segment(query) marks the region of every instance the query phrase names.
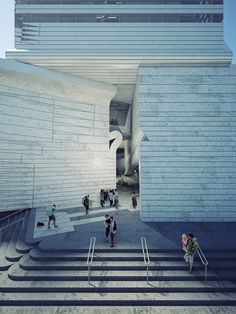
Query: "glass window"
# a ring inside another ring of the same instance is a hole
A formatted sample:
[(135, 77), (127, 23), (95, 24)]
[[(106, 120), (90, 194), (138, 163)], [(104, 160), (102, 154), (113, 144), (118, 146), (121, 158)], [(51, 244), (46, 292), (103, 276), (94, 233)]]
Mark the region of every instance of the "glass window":
[(33, 22), (43, 22), (70, 23), (79, 23), (84, 22), (91, 23), (93, 22), (108, 23), (162, 23), (160, 22), (167, 23), (217, 23), (222, 22), (223, 18), (223, 14), (118, 14), (120, 15), (114, 14), (16, 14), (15, 19), (15, 24), (17, 27), (21, 27), (22, 23)]
[(16, 5), (17, 4), (56, 4), (88, 4), (102, 4), (113, 5), (134, 4), (165, 4), (169, 5), (174, 4), (181, 4), (185, 5), (187, 4), (212, 5), (223, 4), (223, 0), (15, 0)]

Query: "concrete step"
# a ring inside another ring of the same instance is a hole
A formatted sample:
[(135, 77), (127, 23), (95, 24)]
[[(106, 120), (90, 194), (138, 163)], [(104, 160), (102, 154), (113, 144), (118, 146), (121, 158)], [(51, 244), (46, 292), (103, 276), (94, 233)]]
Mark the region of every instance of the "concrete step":
[[(76, 252), (53, 252), (55, 251), (48, 252), (44, 252), (40, 250), (34, 249), (30, 253), (30, 257), (35, 260), (54, 260), (83, 261), (87, 260), (87, 253), (83, 252), (80, 253)], [(120, 253), (115, 251), (99, 252), (95, 251), (94, 256), (94, 261), (143, 261), (143, 257), (142, 254), (134, 253)], [(156, 254), (152, 253), (150, 256), (150, 261), (154, 262), (163, 261), (183, 261), (183, 255), (177, 254), (171, 255), (167, 253), (160, 253)], [(213, 256), (207, 258), (209, 262), (214, 261), (232, 262), (234, 260), (236, 264), (236, 256)], [(200, 260), (196, 254), (195, 261)]]
[[(155, 291), (151, 290), (145, 293), (125, 292), (124, 294), (121, 290), (118, 292), (113, 292), (113, 293), (107, 292), (100, 293), (98, 288), (93, 293), (82, 292), (64, 293), (58, 292), (55, 294), (53, 294), (53, 287), (49, 297), (47, 293), (37, 292), (37, 294), (29, 292), (24, 292), (16, 294), (14, 293), (4, 293), (4, 295), (0, 297), (0, 299), (7, 300), (52, 300), (56, 301), (61, 300), (67, 300), (94, 301), (92, 300), (101, 301), (111, 300), (113, 299), (121, 301), (132, 300), (134, 301), (139, 300), (146, 300), (152, 301), (156, 300), (160, 301), (161, 300), (165, 301), (172, 300), (192, 300), (190, 301), (199, 300), (226, 300), (230, 301), (235, 300), (236, 303), (236, 292), (227, 292), (227, 295), (220, 293), (216, 292), (207, 294), (203, 292), (199, 292), (196, 294), (192, 292), (188, 292), (186, 295), (181, 292), (176, 292), (162, 293)], [(117, 297), (114, 293), (119, 295)]]
[[(9, 271), (8, 275), (10, 279), (15, 280), (28, 281), (26, 280), (35, 281), (84, 281), (88, 281), (88, 271), (83, 270), (75, 271), (65, 271), (61, 270), (60, 272), (53, 270), (49, 271), (45, 270), (40, 270), (26, 271), (19, 269), (14, 269), (14, 267)], [(112, 270), (108, 271), (101, 270), (99, 271), (91, 271), (91, 280), (96, 281), (140, 281), (147, 281), (147, 276), (146, 271), (128, 271), (128, 275), (126, 271), (116, 271)], [(149, 281), (180, 281), (178, 280), (187, 281), (200, 281), (205, 280), (204, 272), (196, 271), (190, 273), (186, 270), (170, 271), (168, 270), (159, 272), (157, 271), (149, 271)], [(235, 272), (233, 272), (230, 274), (217, 274), (212, 271), (208, 272), (207, 281), (236, 281), (236, 276), (234, 276)]]
[(144, 293), (195, 293), (230, 293), (235, 295), (236, 291), (236, 287), (175, 287), (155, 287), (150, 285), (146, 285), (145, 287), (100, 287), (93, 286), (85, 287), (77, 287), (79, 286), (73, 287), (70, 286), (66, 287), (59, 287), (50, 285), (46, 287), (31, 286), (27, 287), (0, 287), (0, 293), (29, 293), (33, 294), (42, 293), (92, 293), (90, 294), (97, 293), (113, 294), (116, 293), (122, 294), (129, 293), (137, 293), (135, 294)]
[(35, 218), (36, 213), (36, 209), (34, 208), (27, 211), (27, 225), (25, 234), (25, 238), (24, 240), (25, 244), (29, 245), (30, 246), (37, 246), (40, 242), (39, 240), (35, 240), (33, 236), (34, 232)]
[[(46, 246), (51, 244), (49, 243), (41, 242), (38, 247), (38, 250), (43, 252), (47, 252), (68, 253), (87, 253), (89, 249), (81, 249), (77, 247), (67, 247), (63, 246), (63, 248), (60, 248), (60, 243), (58, 243), (56, 249), (54, 245), (54, 247)], [(114, 247), (116, 248), (95, 248), (95, 252), (98, 253), (114, 253), (114, 251), (117, 253), (138, 253), (142, 254), (142, 249), (140, 248), (128, 249)], [(219, 256), (226, 255), (234, 257), (235, 256), (236, 258), (236, 250), (230, 249), (203, 249), (203, 250), (205, 254), (209, 254), (212, 256), (216, 255)], [(181, 255), (185, 254), (184, 253), (182, 249), (148, 249), (149, 253), (149, 254), (154, 253), (158, 254), (161, 253), (165, 253), (169, 254), (171, 253)]]
[(16, 251), (24, 254), (29, 252), (31, 248), (35, 247), (35, 244), (26, 244), (25, 239), (27, 229), (29, 220), (30, 210), (27, 210), (25, 214), (24, 223), (21, 229), (17, 240), (16, 247)]
[[(55, 270), (59, 271), (68, 270), (68, 271), (73, 270), (77, 271), (80, 270), (87, 270), (88, 266), (64, 265), (33, 265), (21, 264), (21, 269), (26, 270)], [(146, 270), (146, 266), (106, 266), (102, 265), (104, 266), (91, 266), (91, 271), (100, 271), (98, 270), (105, 271), (144, 271)], [(184, 266), (149, 266), (149, 271), (171, 271), (169, 270), (178, 271), (186, 271), (186, 265)], [(214, 267), (210, 267), (209, 266), (208, 271), (215, 271), (223, 273), (235, 273), (236, 269), (236, 267), (232, 268), (224, 268), (223, 266), (220, 268)], [(195, 266), (194, 264), (194, 271), (202, 271), (204, 270), (204, 266)]]
[(12, 234), (11, 239), (8, 246), (7, 250), (5, 254), (7, 260), (11, 262), (19, 261), (23, 254), (16, 251), (16, 244), (19, 236), (20, 230), (22, 226), (22, 221), (20, 221), (15, 225), (14, 232), (12, 229)]
[[(35, 254), (30, 252), (29, 254), (25, 254), (25, 260), (23, 257), (20, 262), (24, 261), (31, 264), (32, 265), (38, 265), (36, 264), (42, 265), (46, 264), (47, 265), (78, 265), (86, 265), (87, 258), (81, 261), (59, 260), (39, 260), (31, 259), (31, 256)], [(144, 264), (144, 260), (132, 261), (133, 262), (127, 261), (104, 260), (93, 260), (93, 265), (98, 266), (121, 266), (119, 265), (126, 266), (143, 266)], [(150, 262), (151, 267), (152, 266), (181, 266), (185, 265), (184, 257), (180, 260), (176, 261), (159, 261)], [(213, 261), (207, 266), (211, 267), (222, 268), (229, 268), (234, 269), (236, 266), (236, 262), (232, 261), (228, 261), (227, 263), (220, 261)], [(199, 266), (203, 266), (202, 262), (198, 259), (194, 259), (194, 265)]]
[[(86, 261), (77, 262), (73, 261), (35, 261), (31, 259), (28, 255), (25, 255), (19, 263), (21, 269), (28, 270), (83, 270), (87, 270), (88, 266), (87, 267)], [(146, 270), (146, 267), (143, 262), (132, 262), (132, 264), (129, 262), (122, 262), (122, 263), (115, 261), (114, 263), (113, 261), (103, 262), (95, 261), (91, 267), (91, 270), (118, 270), (122, 271), (137, 270)], [(175, 270), (186, 270), (186, 265), (184, 261), (179, 262), (170, 262), (152, 263), (148, 266), (150, 271)], [(219, 265), (209, 265), (208, 270), (211, 271), (223, 271), (228, 272), (236, 270), (236, 264), (227, 265), (227, 267), (223, 263)], [(194, 264), (194, 270), (204, 270), (204, 265), (198, 262)], [(168, 263), (168, 265), (165, 264)]]
[(12, 236), (14, 233), (16, 228), (16, 224), (14, 224), (6, 228), (2, 231), (2, 244), (0, 248), (0, 270), (3, 271), (7, 270), (13, 263), (12, 261), (7, 260), (6, 256), (10, 242), (11, 242)]
[(11, 280), (8, 276), (4, 276), (4, 281), (2, 278), (1, 283), (2, 283), (0, 287), (3, 288), (9, 287), (10, 288), (53, 288), (51, 287), (60, 288), (92, 288), (90, 287), (99, 288), (144, 288), (148, 287), (169, 288), (232, 288), (236, 288), (236, 282), (230, 281), (192, 281), (171, 280), (171, 281), (166, 280), (164, 281), (152, 281), (148, 283), (146, 280), (130, 280), (125, 282), (121, 281), (99, 281), (91, 280), (92, 286), (88, 280), (88, 275), (86, 280), (80, 281), (74, 280), (76, 281), (45, 281), (47, 280), (39, 281), (21, 280), (17, 281)]
[(0, 300), (0, 305), (1, 307), (5, 306), (18, 307), (26, 306), (43, 307), (55, 306), (60, 307), (87, 307), (104, 307), (153, 307), (181, 307), (179, 306), (188, 307), (195, 307), (197, 306), (206, 307), (215, 306), (213, 307), (226, 306), (236, 306), (236, 300), (229, 300), (231, 299), (223, 300), (207, 300), (203, 299), (193, 300), (182, 300), (184, 299), (176, 300), (129, 300), (114, 300), (114, 298), (107, 300), (76, 300), (72, 299), (62, 300), (41, 300), (37, 298), (36, 299), (18, 300)]

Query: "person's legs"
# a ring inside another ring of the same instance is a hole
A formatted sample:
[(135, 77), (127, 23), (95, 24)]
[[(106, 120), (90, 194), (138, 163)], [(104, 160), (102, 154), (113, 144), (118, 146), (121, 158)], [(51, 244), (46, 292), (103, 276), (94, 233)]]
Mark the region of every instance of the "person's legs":
[(106, 236), (108, 239), (109, 233), (109, 228), (110, 227), (106, 228)]
[(189, 257), (189, 271), (192, 272), (193, 263), (194, 255), (195, 254), (191, 254)]
[(110, 234), (111, 240), (111, 247), (114, 247), (115, 245), (115, 235), (112, 231)]
[(54, 215), (53, 218), (53, 223), (54, 227), (58, 227), (56, 224), (56, 219)]
[(195, 254), (187, 253), (185, 255), (185, 260), (187, 264), (188, 262), (189, 266), (189, 271), (192, 272), (193, 263), (194, 255)]

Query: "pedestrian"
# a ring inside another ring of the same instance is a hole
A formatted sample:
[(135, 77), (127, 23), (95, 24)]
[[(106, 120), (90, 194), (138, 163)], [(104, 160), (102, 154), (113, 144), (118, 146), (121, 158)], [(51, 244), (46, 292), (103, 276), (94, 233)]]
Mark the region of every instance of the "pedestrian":
[(119, 198), (117, 190), (115, 189), (114, 199), (114, 203), (113, 205), (117, 210), (118, 208), (119, 202)]
[(110, 217), (107, 213), (105, 216), (104, 226), (105, 224), (105, 233), (107, 240), (108, 243), (108, 238), (110, 233), (110, 229), (111, 221)]
[(53, 223), (54, 227), (59, 227), (56, 224), (56, 219), (55, 215), (56, 205), (54, 204), (53, 206), (49, 206), (47, 209), (48, 221), (48, 228), (52, 228), (50, 226), (51, 220)]
[(82, 202), (83, 206), (84, 205), (86, 213), (87, 216), (89, 212), (90, 199), (89, 201), (89, 195), (85, 195), (87, 196), (83, 197)]
[(104, 202), (106, 203), (108, 201), (108, 197), (109, 191), (107, 188), (105, 191), (104, 189)]
[(199, 246), (197, 240), (192, 233), (189, 233), (187, 237), (186, 249), (186, 253), (184, 257), (187, 264), (188, 262), (189, 266), (189, 271), (192, 272), (192, 270), (194, 258), (195, 253)]
[(132, 196), (132, 205), (135, 210), (137, 206), (137, 197), (135, 191), (133, 191)]
[(105, 201), (104, 198), (104, 191), (102, 188), (100, 191), (100, 203), (103, 208), (104, 206)]
[(112, 188), (109, 192), (109, 196), (110, 206), (111, 208), (113, 206), (114, 194)]
[(110, 227), (110, 233), (111, 243), (110, 247), (114, 247), (115, 245), (116, 236), (117, 228), (117, 224), (115, 220), (114, 222), (114, 218), (112, 215), (110, 218), (111, 222)]

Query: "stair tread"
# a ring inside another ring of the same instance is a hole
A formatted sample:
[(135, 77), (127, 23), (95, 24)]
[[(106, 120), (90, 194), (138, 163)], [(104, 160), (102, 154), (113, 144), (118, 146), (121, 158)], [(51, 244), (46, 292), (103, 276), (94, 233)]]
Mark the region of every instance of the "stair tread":
[[(167, 301), (172, 300), (210, 300), (212, 301), (227, 300), (229, 301), (233, 299), (236, 303), (236, 292), (228, 292), (227, 295), (218, 292), (210, 293), (199, 292), (199, 293), (190, 292), (186, 295), (180, 292), (171, 293), (167, 293), (151, 292), (140, 294), (129, 292), (124, 293), (119, 293), (119, 301), (130, 300), (149, 300), (147, 301), (156, 300), (163, 300)], [(50, 300), (79, 300), (90, 301), (94, 300), (99, 301), (112, 300), (114, 297), (114, 293), (102, 293), (97, 292), (91, 293), (84, 292), (62, 293), (53, 294), (53, 289), (50, 294)], [(18, 294), (6, 293), (2, 296), (0, 296), (0, 300), (30, 300), (49, 300), (49, 297), (47, 293), (39, 293), (37, 294), (28, 292), (30, 293), (20, 293)]]
[(15, 224), (15, 227), (12, 233), (12, 236), (8, 246), (7, 250), (5, 254), (6, 258), (11, 261), (15, 261), (19, 260), (22, 256), (22, 253), (17, 252), (16, 249), (16, 245), (19, 235), (20, 229), (22, 225), (22, 221), (19, 221), (19, 222)]
[[(82, 258), (87, 259), (87, 256), (88, 252), (67, 252), (69, 251), (61, 252), (54, 252), (52, 251), (48, 252), (44, 252), (37, 249), (32, 249), (30, 253), (31, 256), (33, 256), (41, 258), (49, 258), (49, 259), (54, 257), (63, 258)], [(94, 260), (103, 258), (112, 259), (118, 258), (116, 259), (132, 259), (143, 260), (143, 256), (140, 251), (140, 254), (136, 253), (123, 253), (123, 256), (122, 254), (115, 251), (110, 251), (110, 250), (106, 252), (94, 252)], [(150, 260), (158, 260), (158, 258), (161, 260), (169, 259), (178, 260), (183, 260), (184, 253), (180, 254), (171, 255), (167, 253), (163, 253), (155, 254), (151, 253), (153, 254), (150, 254)], [(213, 261), (221, 260), (228, 261), (235, 261), (236, 264), (236, 256), (212, 256), (206, 258)], [(199, 259), (198, 255), (196, 253), (195, 258), (195, 259)]]
[(0, 293), (13, 293), (17, 292), (28, 293), (44, 293), (50, 291), (50, 292), (59, 293), (65, 292), (70, 293), (76, 292), (79, 293), (122, 293), (156, 293), (154, 292), (163, 293), (216, 293), (214, 292), (235, 293), (236, 291), (236, 286), (226, 287), (196, 287), (190, 286), (188, 287), (184, 286), (180, 286), (156, 287), (153, 285), (137, 286), (139, 287), (133, 286), (126, 287), (120, 286), (108, 286), (104, 287), (94, 286), (93, 287), (86, 285), (78, 287), (78, 285), (74, 286), (58, 286), (49, 284), (51, 285), (40, 287), (42, 286), (12, 286), (0, 287)]
[[(27, 270), (15, 269), (13, 268), (9, 273), (9, 277), (14, 280), (29, 280), (63, 280), (87, 280), (88, 276), (88, 270), (79, 270), (75, 271), (71, 270), (62, 270), (59, 272), (56, 270)], [(99, 280), (103, 281), (107, 279), (108, 280), (146, 280), (146, 270), (134, 271), (118, 271), (112, 270), (106, 271), (102, 270), (96, 271), (97, 270), (92, 270), (90, 275), (93, 280)], [(172, 271), (168, 270), (157, 271), (149, 271), (149, 280), (153, 281), (154, 280), (204, 280), (204, 271), (194, 271), (191, 273), (188, 272), (187, 267), (186, 270), (178, 270)], [(227, 280), (234, 281), (236, 280), (235, 271), (224, 273), (217, 273), (213, 271), (209, 271), (207, 278), (209, 280)]]
[(21, 253), (28, 253), (31, 248), (35, 246), (28, 244), (25, 243), (25, 237), (28, 224), (29, 216), (29, 210), (27, 210), (25, 214), (24, 223), (24, 224), (20, 231), (17, 241), (16, 246), (16, 250)]
[[(25, 306), (35, 306), (39, 307), (44, 306), (43, 311), (46, 306), (60, 306), (68, 308), (77, 306), (84, 307), (87, 312), (88, 306), (91, 307), (99, 306), (106, 307), (108, 306), (113, 308), (118, 307), (148, 306), (148, 307), (155, 306), (160, 306), (171, 307), (175, 306), (190, 307), (199, 306), (197, 307), (216, 306), (227, 306), (227, 310), (229, 306), (236, 306), (236, 300), (200, 300), (202, 299), (196, 300), (160, 300), (116, 300), (112, 299), (108, 300), (75, 300), (0, 300), (0, 306), (11, 306), (11, 308), (14, 306), (20, 307)], [(229, 313), (236, 313), (232, 311)]]
[[(21, 268), (36, 269), (36, 268), (41, 269), (53, 269), (57, 270), (62, 269), (69, 269), (71, 268), (75, 270), (82, 269), (87, 269), (87, 265), (86, 261), (77, 262), (73, 261), (35, 261), (25, 256), (20, 262)], [(91, 265), (91, 269), (121, 269), (119, 270), (125, 269), (129, 270), (136, 269), (147, 269), (143, 262), (136, 262), (131, 264), (130, 262), (122, 262), (122, 263), (110, 261), (111, 262), (102, 262), (96, 261)], [(166, 265), (166, 262), (159, 263), (156, 266), (154, 262), (149, 265), (149, 270), (169, 270), (186, 270), (186, 264), (182, 261), (178, 264), (169, 263), (169, 265)], [(221, 265), (211, 265), (207, 268), (210, 270), (219, 271), (223, 271), (227, 272), (229, 271), (236, 270), (236, 264), (225, 267), (225, 263)], [(194, 264), (194, 270), (203, 270), (205, 266), (198, 262)]]

